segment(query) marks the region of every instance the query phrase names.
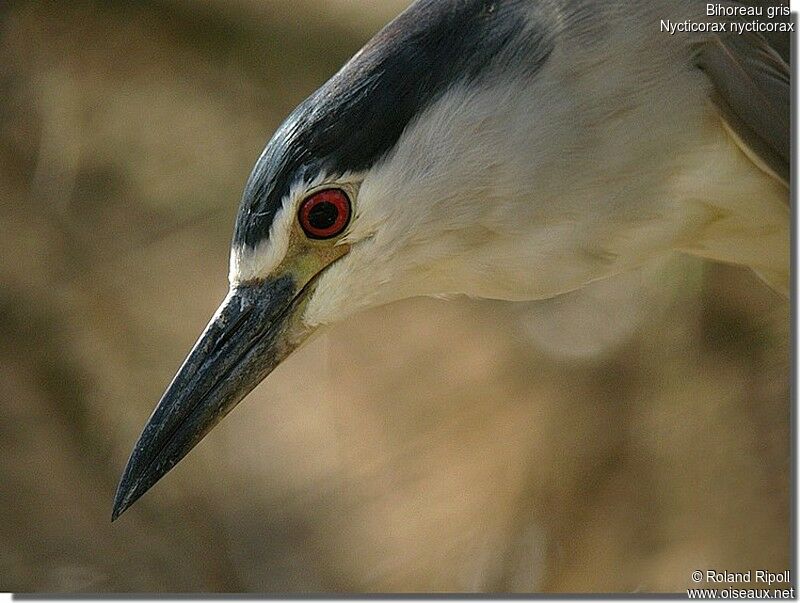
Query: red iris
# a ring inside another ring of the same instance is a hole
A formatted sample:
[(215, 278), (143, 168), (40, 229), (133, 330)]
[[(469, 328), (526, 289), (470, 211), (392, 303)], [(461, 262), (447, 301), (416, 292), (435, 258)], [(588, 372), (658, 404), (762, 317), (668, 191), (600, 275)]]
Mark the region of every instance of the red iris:
[(309, 238), (318, 239), (328, 239), (339, 235), (345, 228), (349, 222), (351, 211), (349, 198), (341, 189), (326, 189), (313, 194), (303, 201), (298, 212), (298, 217), (301, 227)]

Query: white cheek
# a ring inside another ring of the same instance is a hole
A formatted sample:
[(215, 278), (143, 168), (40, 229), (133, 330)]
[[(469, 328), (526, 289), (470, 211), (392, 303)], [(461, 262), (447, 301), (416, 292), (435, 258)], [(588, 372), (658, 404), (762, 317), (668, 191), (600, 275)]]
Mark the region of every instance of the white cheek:
[(349, 266), (345, 261), (346, 257), (329, 267), (319, 278), (316, 286), (310, 297), (302, 318), (303, 323), (311, 327), (315, 327), (336, 322), (354, 312), (346, 285), (351, 276)]

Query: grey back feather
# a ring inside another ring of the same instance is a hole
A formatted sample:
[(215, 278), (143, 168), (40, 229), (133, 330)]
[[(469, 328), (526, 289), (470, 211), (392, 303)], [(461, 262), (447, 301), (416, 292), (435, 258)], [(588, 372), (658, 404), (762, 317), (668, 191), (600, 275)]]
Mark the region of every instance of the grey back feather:
[(713, 100), (722, 117), (738, 138), (737, 142), (747, 147), (745, 151), (753, 154), (786, 183), (789, 178), (790, 146), (790, 83), (789, 68), (782, 58), (759, 34), (734, 34), (725, 36), (714, 36), (699, 44), (696, 60), (698, 66), (708, 75), (714, 86)]

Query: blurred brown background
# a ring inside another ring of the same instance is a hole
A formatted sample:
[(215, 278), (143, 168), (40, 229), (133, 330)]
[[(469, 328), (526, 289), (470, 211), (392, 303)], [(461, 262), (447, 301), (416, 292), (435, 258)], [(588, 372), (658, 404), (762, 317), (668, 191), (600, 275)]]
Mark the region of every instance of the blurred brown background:
[(147, 496), (113, 526), (109, 523), (113, 491), (129, 451), (154, 404), (226, 290), (227, 248), (238, 199), (252, 164), (279, 121), (407, 3), (403, 0), (235, 0), (82, 1), (0, 3), (0, 472), (0, 589), (19, 591), (365, 591), (408, 590), (678, 591), (688, 586), (691, 569), (787, 569), (789, 561), (789, 394), (788, 304), (746, 271), (677, 258), (623, 280), (542, 304), (414, 300), (369, 312), (327, 331), (293, 356)]

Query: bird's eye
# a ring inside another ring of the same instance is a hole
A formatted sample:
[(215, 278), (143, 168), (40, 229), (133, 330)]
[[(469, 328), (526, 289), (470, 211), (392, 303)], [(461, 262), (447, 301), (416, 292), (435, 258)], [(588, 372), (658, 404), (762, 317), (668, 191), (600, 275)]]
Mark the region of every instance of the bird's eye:
[(351, 208), (348, 196), (341, 189), (326, 189), (313, 194), (303, 201), (298, 212), (298, 219), (303, 230), (308, 237), (314, 239), (328, 239), (339, 235), (346, 227), (350, 219)]

